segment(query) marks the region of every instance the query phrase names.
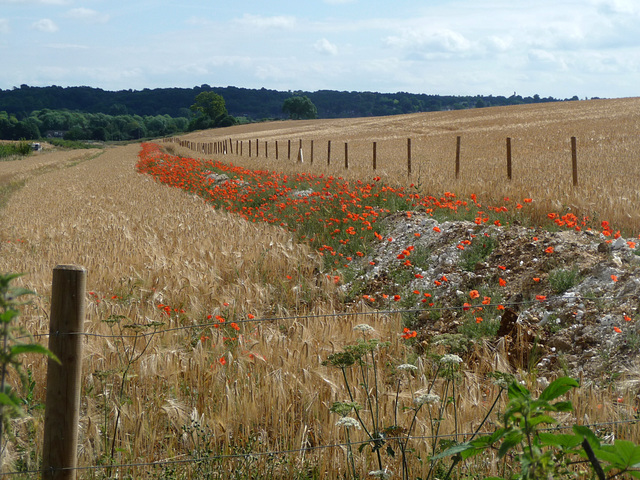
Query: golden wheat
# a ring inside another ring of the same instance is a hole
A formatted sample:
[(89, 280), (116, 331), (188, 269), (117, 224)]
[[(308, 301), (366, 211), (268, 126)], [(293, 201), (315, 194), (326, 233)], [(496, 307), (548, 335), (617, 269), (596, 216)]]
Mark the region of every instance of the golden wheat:
[[(359, 338), (352, 326), (361, 323), (371, 324), (380, 340), (391, 340), (389, 348), (380, 352), (381, 415), (384, 425), (406, 424), (410, 414), (395, 406), (395, 393), (399, 377), (390, 365), (405, 363), (411, 352), (402, 345), (401, 318), (359, 310), (334, 315), (335, 285), (314, 273), (321, 260), (304, 245), (295, 244), (291, 234), (272, 226), (252, 223), (213, 209), (200, 199), (157, 183), (134, 170), (138, 145), (108, 149), (97, 158), (85, 157), (71, 166), (64, 155), (51, 163), (64, 168), (22, 170), (15, 164), (11, 175), (22, 175), (26, 182), (0, 213), (0, 272), (24, 272), (21, 282), (38, 293), (19, 320), (33, 334), (48, 333), (52, 268), (61, 263), (83, 264), (88, 270), (85, 331), (91, 334), (84, 342), (83, 383), (79, 463), (90, 466), (109, 458), (115, 432), (115, 463), (180, 459), (204, 443), (217, 451), (231, 453), (248, 444), (257, 452), (315, 447), (345, 441), (328, 409), (333, 402), (349, 400), (340, 371), (321, 365), (326, 358)], [(497, 367), (509, 369), (505, 351), (486, 349), (465, 370), (456, 391), (459, 432), (470, 432), (480, 424), (478, 412), (487, 409), (498, 390), (483, 380), (486, 372)], [(613, 401), (619, 393), (586, 388), (575, 394), (576, 422), (592, 422), (633, 416)], [(328, 477), (337, 477), (345, 471), (345, 449), (304, 450), (289, 457), (298, 467), (309, 461)], [(230, 348), (221, 329), (212, 327), (208, 315), (243, 320), (250, 314), (265, 318), (313, 314), (309, 319), (305, 317), (241, 324), (241, 333)], [(413, 392), (428, 386), (433, 372), (427, 358), (418, 357), (415, 377), (401, 379), (400, 406), (411, 406)], [(44, 402), (46, 367), (44, 360), (31, 357), (27, 363), (36, 381), (35, 401)], [(158, 320), (177, 330), (148, 337), (132, 336), (134, 330), (121, 328), (124, 324), (147, 325)], [(426, 437), (413, 446), (424, 452), (430, 452), (432, 431), (427, 416), (420, 416), (413, 434)], [(42, 422), (35, 418), (35, 437), (23, 436), (28, 453), (40, 447)], [(374, 466), (372, 454), (357, 455), (357, 467), (363, 471)], [(441, 425), (442, 432), (454, 431), (451, 405)], [(258, 160), (272, 170), (286, 166), (286, 161)], [(403, 137), (401, 118), (384, 120)], [(303, 124), (312, 138), (325, 122)], [(206, 431), (205, 439), (190, 428), (196, 420)], [(425, 476), (428, 466), (415, 465), (412, 474)], [(456, 120), (461, 113), (444, 114), (443, 122)], [(352, 174), (371, 174), (363, 166), (348, 172)], [(442, 382), (436, 383), (435, 392), (444, 395)], [(169, 305), (169, 316), (158, 305)], [(356, 385), (355, 371), (347, 377)], [(496, 472), (495, 463), (484, 471)], [(354, 120), (358, 126), (367, 120)]]

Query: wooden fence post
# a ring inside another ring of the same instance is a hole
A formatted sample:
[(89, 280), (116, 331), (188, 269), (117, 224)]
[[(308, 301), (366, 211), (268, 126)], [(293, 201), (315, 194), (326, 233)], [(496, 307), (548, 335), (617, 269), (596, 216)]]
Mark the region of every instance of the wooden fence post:
[(411, 174), (411, 153), (412, 155), (411, 148), (411, 138), (408, 138), (407, 141), (407, 160), (408, 176), (412, 175)]
[(275, 143), (275, 158), (277, 161), (279, 156), (278, 145), (278, 140), (276, 140)]
[(349, 168), (348, 155), (348, 144), (346, 141), (344, 145), (345, 153), (345, 169), (347, 169)]
[(512, 157), (511, 142), (511, 138), (507, 136), (506, 141), (507, 165), (507, 174), (508, 180), (512, 180)]
[(290, 159), (291, 157), (291, 141), (289, 138), (288, 143), (288, 157), (286, 158)]
[(377, 167), (377, 142), (374, 141), (373, 144), (373, 170), (375, 171)]
[(455, 171), (455, 178), (457, 179), (459, 178), (460, 164), (460, 159), (461, 141), (461, 137), (457, 136), (456, 146), (456, 150)]
[(233, 142), (231, 138), (229, 138), (229, 144), (230, 150), (230, 154), (233, 154)]
[(330, 165), (331, 144), (331, 140), (328, 141), (327, 154), (327, 165)]
[(252, 155), (252, 141), (250, 140), (248, 140), (248, 148), (249, 148), (248, 152), (248, 156), (251, 157)]
[(243, 141), (240, 141), (240, 156), (244, 155), (243, 154)]
[(259, 155), (259, 139), (256, 139), (256, 157), (260, 156)]
[(572, 170), (573, 182), (573, 186), (578, 186), (578, 179), (577, 156), (577, 140), (575, 136), (571, 138), (572, 160)]
[(268, 141), (265, 141), (265, 148), (264, 146), (265, 152), (265, 158), (268, 158)]
[(78, 429), (81, 385), (82, 350), (84, 317), (84, 306), (86, 279), (86, 268), (74, 265), (59, 265), (54, 268), (51, 299), (49, 349), (60, 359), (60, 364), (49, 359), (48, 364), (42, 464), (42, 480), (72, 480), (76, 479)]
[(314, 158), (314, 140), (311, 140), (310, 145), (310, 164), (313, 164)]

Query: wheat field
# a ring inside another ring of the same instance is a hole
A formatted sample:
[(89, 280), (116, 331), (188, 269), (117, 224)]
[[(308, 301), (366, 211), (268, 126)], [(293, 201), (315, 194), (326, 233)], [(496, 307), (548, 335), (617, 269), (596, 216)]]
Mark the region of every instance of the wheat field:
[[(336, 426), (337, 417), (328, 410), (334, 402), (349, 400), (341, 372), (321, 363), (360, 336), (352, 327), (365, 322), (375, 329), (374, 338), (391, 343), (380, 352), (380, 414), (386, 425), (408, 422), (414, 392), (429, 386), (435, 368), (427, 357), (419, 357), (401, 341), (401, 316), (372, 312), (359, 304), (344, 312), (334, 282), (320, 272), (321, 258), (279, 227), (254, 223), (213, 209), (198, 197), (159, 184), (135, 171), (138, 144), (95, 151), (43, 153), (36, 161), (0, 163), (0, 179), (19, 179), (22, 186), (10, 195), (0, 213), (0, 272), (24, 272), (19, 282), (36, 293), (18, 321), (33, 335), (48, 334), (52, 269), (59, 264), (80, 264), (88, 270), (84, 350), (79, 459), (80, 466), (150, 462), (185, 462), (156, 467), (148, 478), (174, 478), (195, 478), (202, 475), (199, 465), (188, 461), (190, 455), (243, 454), (219, 461), (222, 471), (265, 471), (277, 478), (293, 478), (313, 467), (321, 478), (342, 478), (347, 468), (344, 432)], [(401, 143), (414, 134), (414, 160), (430, 165), (437, 161), (421, 156), (420, 144), (437, 145), (442, 156), (457, 133), (462, 133), (468, 162), (474, 145), (487, 145), (486, 138), (502, 139), (507, 131), (524, 146), (527, 139), (546, 138), (548, 162), (560, 157), (560, 136), (581, 128), (599, 130), (604, 151), (617, 145), (624, 152), (626, 175), (619, 177), (621, 188), (633, 177), (631, 157), (638, 152), (630, 127), (616, 129), (604, 113), (626, 111), (626, 120), (633, 119), (634, 100), (589, 103), (599, 108), (598, 127), (589, 127), (589, 116), (578, 116), (582, 103), (514, 108), (521, 125), (513, 125), (498, 111), (451, 112), (386, 118), (265, 124), (237, 127), (223, 134), (239, 138), (344, 138), (364, 145), (373, 138)], [(467, 433), (479, 426), (478, 410), (486, 411), (499, 389), (484, 378), (493, 369), (510, 370), (503, 351), (481, 346), (462, 371), (455, 395), (459, 411), (455, 420), (448, 405), (441, 431)], [(3, 471), (38, 469), (44, 412), (36, 408), (14, 426), (16, 435), (3, 459)], [(619, 393), (586, 386), (572, 395), (575, 422), (605, 421), (634, 415), (610, 399)], [(264, 159), (230, 158), (225, 160), (272, 169), (316, 169), (343, 176), (339, 168)], [(46, 363), (38, 357), (24, 361), (34, 378), (33, 405), (44, 402)], [(531, 188), (549, 188), (546, 202), (553, 206), (553, 193), (562, 189), (550, 174), (548, 187), (517, 179), (505, 194), (537, 197)], [(430, 452), (432, 430), (428, 417), (421, 415), (412, 434), (425, 437), (412, 445), (419, 451)], [(464, 168), (459, 193), (494, 189), (500, 182), (484, 184)], [(456, 186), (441, 167), (439, 176), (422, 172), (422, 188)], [(380, 172), (399, 182), (407, 180), (394, 175), (391, 152), (382, 148), (379, 152)], [(357, 470), (365, 473), (376, 466), (370, 449), (355, 458)], [(118, 470), (118, 477), (143, 478), (147, 469), (129, 467)], [(392, 367), (410, 361), (418, 366), (416, 373), (405, 377)], [(485, 149), (474, 153), (477, 162), (500, 157), (497, 145), (494, 152)], [(355, 156), (349, 176), (372, 174)], [(429, 462), (414, 462), (411, 475), (426, 476)], [(248, 457), (244, 454), (296, 449), (288, 455)], [(104, 467), (81, 472), (80, 478), (104, 478)], [(172, 331), (142, 337), (134, 332), (152, 333), (156, 321)], [(497, 473), (496, 459), (484, 458), (483, 471)], [(213, 140), (213, 131), (189, 135), (196, 141)], [(601, 193), (609, 188), (593, 176), (593, 188)], [(437, 381), (433, 390), (446, 398), (444, 381)], [(626, 205), (622, 196), (611, 199), (613, 207)], [(226, 318), (226, 327), (212, 325), (217, 316)], [(349, 372), (349, 381), (357, 385), (357, 372)], [(635, 189), (624, 195), (633, 203)], [(563, 201), (578, 201), (576, 192)], [(626, 438), (637, 441), (631, 428)], [(579, 156), (586, 163), (586, 147)], [(533, 389), (536, 380), (525, 378)], [(516, 180), (522, 170), (513, 168)], [(570, 114), (581, 118), (568, 122)]]
[[(182, 135), (181, 139), (204, 143), (227, 139), (244, 141), (242, 158), (235, 151), (226, 155), (227, 160), (245, 166), (294, 171), (302, 170), (357, 179), (368, 179), (378, 175), (389, 182), (418, 185), (422, 193), (436, 195), (448, 190), (466, 198), (473, 193), (486, 203), (502, 203), (503, 198), (532, 198), (540, 220), (549, 212), (568, 213), (609, 221), (636, 234), (640, 233), (640, 161), (640, 98), (552, 103), (368, 118), (273, 122), (232, 127)], [(573, 188), (571, 137), (577, 137), (578, 186)], [(507, 180), (506, 137), (512, 138), (512, 181)], [(455, 180), (456, 139), (461, 136), (459, 179)], [(407, 138), (411, 138), (412, 176), (407, 175)], [(295, 165), (300, 140), (302, 139), (304, 166)], [(372, 170), (373, 141), (377, 142), (377, 171)], [(344, 169), (344, 142), (348, 144), (349, 171)], [(327, 142), (331, 140), (331, 165), (327, 166)], [(310, 166), (311, 140), (314, 140), (314, 163)], [(287, 140), (292, 144), (291, 160), (287, 161)], [(275, 160), (275, 140), (279, 143), (279, 161)], [(259, 158), (255, 158), (255, 139), (259, 141)], [(248, 141), (252, 141), (253, 157), (248, 157)], [(179, 151), (186, 156), (195, 154), (185, 149)], [(264, 158), (266, 140), (269, 158)]]

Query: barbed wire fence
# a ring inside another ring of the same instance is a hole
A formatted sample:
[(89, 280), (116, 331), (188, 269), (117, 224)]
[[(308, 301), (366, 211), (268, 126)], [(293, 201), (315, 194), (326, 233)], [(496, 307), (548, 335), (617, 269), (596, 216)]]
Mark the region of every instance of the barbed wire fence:
[[(307, 446), (296, 449), (275, 450), (262, 452), (257, 451), (246, 454), (212, 454), (205, 457), (196, 457), (148, 462), (79, 466), (58, 463), (57, 459), (52, 463), (43, 463), (43, 469), (5, 472), (1, 474), (7, 477), (42, 473), (45, 479), (50, 472), (50, 478), (54, 478), (54, 473), (62, 471), (78, 472), (83, 471), (115, 470), (128, 468), (163, 467), (199, 463), (207, 461), (223, 461), (251, 456), (256, 457), (291, 455), (335, 448), (346, 448), (347, 443), (334, 443), (325, 445)], [(233, 320), (238, 325), (288, 321), (313, 320), (332, 318), (342, 318), (385, 315), (391, 317), (395, 315), (412, 314), (428, 311), (455, 311), (468, 310), (470, 306), (437, 306), (397, 309), (390, 308), (365, 310), (364, 307), (372, 308), (363, 298), (360, 310), (329, 313), (305, 314), (239, 319)], [(221, 322), (212, 322), (184, 325), (148, 331), (139, 331), (134, 334), (103, 334), (80, 331), (70, 331), (67, 327), (53, 324), (49, 333), (35, 333), (28, 338), (46, 338), (75, 337), (113, 339), (118, 338), (141, 338), (171, 333), (179, 331), (202, 330), (219, 326)], [(67, 312), (68, 317), (75, 318), (84, 313), (84, 292), (77, 289), (70, 291), (54, 287), (52, 294), (75, 297), (70, 308), (83, 310), (72, 315)], [(492, 303), (483, 304), (482, 308), (493, 307), (517, 308), (548, 303), (553, 299), (525, 300), (516, 302)], [(626, 299), (640, 299), (640, 295), (633, 294), (594, 297), (575, 294), (570, 299), (575, 300), (605, 301), (616, 302)], [(604, 428), (621, 425), (637, 425), (640, 421), (640, 417), (635, 416), (625, 420), (585, 424), (585, 426), (596, 428)], [(384, 440), (403, 440), (416, 441), (450, 437), (455, 434), (442, 434), (435, 436), (418, 436), (388, 437)], [(349, 442), (350, 445), (361, 445), (371, 443), (371, 439), (357, 442)], [(77, 459), (76, 450), (78, 445), (72, 445), (68, 447), (73, 453), (73, 457)], [(56, 411), (68, 411), (68, 404), (63, 407), (52, 407)], [(475, 433), (457, 433), (458, 437), (466, 438)], [(549, 430), (568, 429), (572, 427), (560, 425)], [(80, 394), (78, 385), (71, 387), (75, 394)], [(82, 356), (76, 353), (74, 361), (81, 360)], [(57, 388), (48, 384), (47, 390)], [(52, 297), (52, 306), (56, 301)], [(83, 302), (76, 302), (79, 297)], [(58, 302), (66, 303), (59, 298)], [(15, 338), (19, 340), (27, 336)]]

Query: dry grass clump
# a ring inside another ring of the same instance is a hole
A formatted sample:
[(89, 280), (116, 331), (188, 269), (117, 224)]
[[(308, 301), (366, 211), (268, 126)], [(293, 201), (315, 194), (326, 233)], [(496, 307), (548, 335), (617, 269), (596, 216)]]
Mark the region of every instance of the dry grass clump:
[[(474, 192), (482, 202), (501, 203), (503, 198), (534, 198), (534, 206), (541, 218), (550, 211), (594, 216), (640, 232), (640, 212), (636, 207), (640, 201), (637, 185), (640, 178), (638, 129), (640, 125), (640, 98), (631, 98), (528, 105), (371, 118), (276, 122), (191, 133), (180, 138), (203, 143), (231, 138), (235, 150), (225, 158), (240, 165), (287, 171), (301, 170), (365, 180), (379, 174), (386, 182), (416, 183), (425, 194), (439, 195), (445, 190), (467, 197)], [(571, 152), (571, 136), (577, 137), (579, 187), (572, 187)], [(513, 173), (509, 183), (506, 173), (506, 137), (512, 138)], [(461, 136), (460, 178), (455, 180), (456, 136)], [(407, 178), (407, 138), (412, 138), (412, 176)], [(295, 165), (299, 139), (303, 139), (304, 165)], [(372, 171), (372, 144), (377, 141), (377, 172)], [(344, 169), (344, 142), (349, 144), (349, 170)], [(244, 140), (243, 157), (237, 157), (235, 147), (236, 140)], [(331, 165), (327, 167), (327, 143), (331, 139)], [(314, 140), (314, 164), (310, 165), (310, 140)], [(287, 140), (292, 142), (292, 158), (287, 160)], [(259, 139), (260, 157), (255, 159), (255, 139)], [(248, 158), (248, 140), (253, 142), (253, 158)], [(279, 160), (275, 160), (275, 140), (279, 141)], [(264, 141), (269, 141), (268, 158), (264, 158)], [(185, 148), (183, 155), (195, 155)]]
[[(358, 304), (345, 313), (338, 308), (334, 284), (316, 273), (322, 262), (308, 247), (294, 243), (291, 234), (274, 226), (253, 223), (213, 210), (200, 199), (162, 185), (134, 172), (138, 145), (106, 150), (102, 155), (67, 168), (29, 174), (24, 187), (13, 194), (0, 215), (0, 272), (24, 272), (21, 282), (38, 293), (19, 319), (31, 334), (47, 334), (52, 270), (57, 264), (76, 263), (88, 269), (84, 353), (79, 465), (186, 460), (186, 464), (166, 465), (149, 474), (196, 478), (215, 472), (266, 472), (283, 479), (314, 468), (320, 477), (339, 477), (345, 473), (345, 446), (317, 448), (346, 440), (329, 409), (334, 402), (350, 400), (340, 370), (322, 364), (330, 356), (360, 338), (353, 326), (364, 322), (375, 328), (375, 338), (391, 343), (379, 352), (380, 415), (385, 426), (408, 423), (414, 392), (431, 385), (435, 368), (428, 354), (417, 356), (401, 337), (401, 317), (365, 311)], [(462, 368), (455, 395), (459, 439), (476, 428), (499, 389), (483, 379), (489, 369), (511, 369), (502, 351), (485, 351), (475, 357), (487, 359)], [(611, 399), (612, 393), (593, 389), (574, 394), (578, 423), (632, 416)], [(31, 409), (32, 419), (19, 425), (21, 436), (14, 441), (15, 459), (24, 466), (37, 466), (42, 433), (42, 411)], [(419, 417), (412, 434), (423, 437), (412, 445), (424, 458), (433, 449), (432, 426), (426, 414)], [(40, 358), (26, 361), (36, 383), (32, 403), (44, 402), (45, 364)], [(358, 470), (366, 472), (375, 464), (369, 447), (355, 459)], [(441, 423), (441, 434), (455, 432), (452, 405), (448, 405)], [(426, 476), (429, 462), (412, 459), (412, 474)], [(395, 366), (410, 361), (418, 367), (410, 376), (402, 376)], [(301, 449), (288, 455), (248, 456), (244, 454)], [(148, 468), (117, 470), (141, 478)], [(353, 386), (358, 384), (358, 371), (350, 369), (346, 377)], [(442, 378), (435, 383), (432, 390), (446, 398)], [(447, 352), (424, 343), (425, 352), (439, 354)], [(214, 461), (217, 454), (241, 454), (237, 457)], [(191, 455), (205, 457), (206, 463), (187, 462)], [(364, 405), (366, 398), (360, 391), (355, 399)], [(399, 465), (391, 460), (390, 469), (399, 472)], [(496, 471), (489, 458), (486, 471)], [(353, 435), (351, 441), (363, 440), (363, 435)]]

